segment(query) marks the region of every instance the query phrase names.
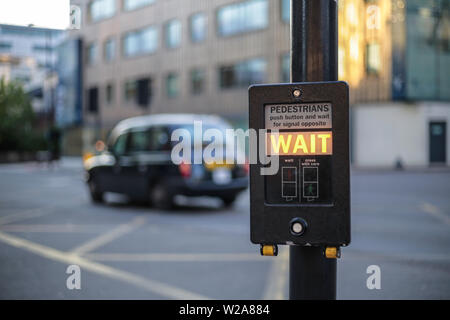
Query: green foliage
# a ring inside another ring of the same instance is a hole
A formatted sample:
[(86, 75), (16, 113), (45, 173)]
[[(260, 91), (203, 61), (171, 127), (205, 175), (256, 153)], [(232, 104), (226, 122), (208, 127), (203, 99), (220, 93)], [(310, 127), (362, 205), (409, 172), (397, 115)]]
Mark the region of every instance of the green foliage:
[(36, 132), (33, 128), (33, 124), (35, 117), (31, 104), (29, 96), (24, 91), (22, 86), (16, 82), (6, 82), (3, 78), (0, 81), (0, 151), (34, 151), (42, 147), (43, 141), (43, 135)]

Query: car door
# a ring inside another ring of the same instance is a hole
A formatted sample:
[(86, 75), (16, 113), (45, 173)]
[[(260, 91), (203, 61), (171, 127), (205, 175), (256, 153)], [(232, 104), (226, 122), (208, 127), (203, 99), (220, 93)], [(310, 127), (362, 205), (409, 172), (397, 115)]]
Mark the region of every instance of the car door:
[(114, 164), (110, 167), (108, 171), (105, 175), (105, 181), (106, 191), (121, 193), (123, 193), (125, 189), (122, 185), (124, 181), (123, 170), (124, 167), (128, 166), (130, 160), (127, 154), (127, 148), (129, 137), (129, 133), (125, 132), (118, 136), (115, 141), (111, 150), (114, 157)]
[(132, 165), (127, 172), (128, 183), (133, 185), (133, 189), (129, 189), (130, 196), (138, 198), (143, 198), (148, 196), (150, 185), (150, 181), (157, 180), (164, 176), (165, 172), (164, 168), (170, 160), (170, 144), (168, 130), (165, 126), (154, 126), (154, 127), (143, 129), (135, 129), (131, 134), (129, 142), (129, 151), (132, 158)]
[(126, 187), (126, 193), (133, 198), (142, 198), (147, 196), (148, 186), (148, 180), (147, 176), (148, 166), (146, 155), (149, 149), (149, 132), (147, 128), (136, 128), (130, 132), (128, 148), (129, 160), (129, 164), (127, 167), (123, 167), (123, 172), (124, 184)]

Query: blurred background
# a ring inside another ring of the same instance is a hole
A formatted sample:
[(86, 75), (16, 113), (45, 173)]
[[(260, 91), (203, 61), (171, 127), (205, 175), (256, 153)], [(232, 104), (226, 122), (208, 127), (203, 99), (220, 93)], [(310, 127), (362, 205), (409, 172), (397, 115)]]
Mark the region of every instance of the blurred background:
[[(0, 25), (0, 76), (7, 82), (20, 82), (28, 95), (35, 115), (34, 126), (40, 130), (54, 125), (63, 130), (62, 154), (77, 155), (93, 150), (96, 140), (103, 139), (118, 121), (128, 117), (161, 112), (214, 113), (226, 117), (237, 127), (247, 127), (247, 87), (253, 83), (289, 82), (289, 0), (219, 1), (98, 0), (94, 1), (72, 1), (81, 11), (71, 13), (78, 30), (61, 30), (40, 28), (31, 24), (27, 26)], [(449, 2), (444, 0), (383, 1), (341, 0), (339, 5), (339, 79), (350, 83), (352, 112), (352, 163), (357, 166), (392, 166), (400, 163), (406, 166), (426, 166), (431, 163), (448, 163), (449, 139), (443, 139), (449, 117), (450, 83), (450, 33)], [(13, 148), (1, 145), (3, 151)]]
[[(287, 254), (272, 260), (258, 256), (259, 249), (249, 243), (248, 218), (248, 191), (241, 192), (233, 206), (224, 208), (212, 199), (181, 199), (179, 208), (171, 213), (127, 203), (115, 194), (105, 196), (105, 204), (91, 204), (84, 181), (86, 172), (81, 160), (103, 152), (108, 135), (119, 121), (131, 117), (163, 113), (216, 114), (236, 128), (248, 128), (248, 86), (252, 84), (289, 82), (290, 64), (290, 0), (77, 0), (17, 1), (1, 0), (0, 33), (0, 227), (0, 298), (169, 298), (190, 297), (235, 298), (286, 298)], [(450, 200), (450, 141), (448, 126), (450, 119), (450, 0), (339, 0), (339, 78), (350, 84), (353, 243), (344, 253), (339, 269), (338, 298), (450, 298)], [(71, 264), (73, 251), (85, 258), (80, 268), (117, 280), (117, 284), (88, 275), (91, 284), (76, 292), (65, 289), (65, 273), (54, 266), (55, 261)], [(365, 285), (366, 266), (379, 264), (387, 279), (382, 290), (368, 290)], [(25, 257), (13, 243), (24, 245), (33, 255)], [(49, 248), (60, 250), (60, 255), (48, 262)], [(179, 278), (180, 270), (189, 276)], [(104, 271), (105, 265), (115, 270)]]

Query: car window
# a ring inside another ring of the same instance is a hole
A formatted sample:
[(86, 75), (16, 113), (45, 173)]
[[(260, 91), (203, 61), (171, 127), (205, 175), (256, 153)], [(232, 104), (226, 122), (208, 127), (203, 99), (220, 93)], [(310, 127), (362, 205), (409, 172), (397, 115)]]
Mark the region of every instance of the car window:
[[(232, 127), (225, 124), (219, 123), (204, 123), (206, 122), (202, 123), (202, 129), (203, 133), (210, 129), (217, 130), (221, 132), (223, 136), (223, 144), (227, 143), (226, 142), (226, 130), (228, 129), (232, 129)], [(175, 126), (174, 125), (173, 130), (182, 129), (187, 130), (187, 131), (190, 135), (192, 141), (194, 141), (194, 126), (191, 124), (186, 124), (184, 125)], [(202, 143), (206, 143), (203, 140)], [(209, 141), (208, 143), (205, 144), (209, 144)]]
[(126, 151), (126, 147), (127, 143), (128, 133), (126, 133), (121, 135), (117, 138), (113, 148), (114, 154), (120, 156), (120, 155), (124, 155)]
[(163, 127), (155, 127), (150, 129), (149, 134), (150, 138), (149, 143), (149, 147), (150, 151), (166, 151), (171, 149), (168, 131), (167, 128)]
[(149, 142), (149, 132), (147, 131), (137, 131), (131, 133), (128, 151), (133, 152), (139, 152), (146, 151), (148, 150)]
[[(203, 132), (204, 132), (209, 129), (216, 129), (220, 131), (225, 135), (227, 129), (232, 129), (232, 127), (225, 124), (207, 123), (203, 122), (205, 123), (202, 123), (202, 128)], [(192, 138), (194, 135), (194, 126), (191, 124), (184, 124), (186, 125), (182, 125), (174, 127), (173, 126), (173, 130), (178, 129), (184, 129), (188, 131), (191, 135)]]

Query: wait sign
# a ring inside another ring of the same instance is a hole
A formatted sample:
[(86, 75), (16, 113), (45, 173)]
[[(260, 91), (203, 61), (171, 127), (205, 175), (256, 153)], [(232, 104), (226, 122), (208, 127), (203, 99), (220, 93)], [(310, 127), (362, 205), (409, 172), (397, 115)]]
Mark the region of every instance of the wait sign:
[(317, 132), (293, 132), (271, 133), (267, 133), (267, 155), (294, 155), (298, 156), (305, 155), (332, 155), (332, 131), (319, 131)]

